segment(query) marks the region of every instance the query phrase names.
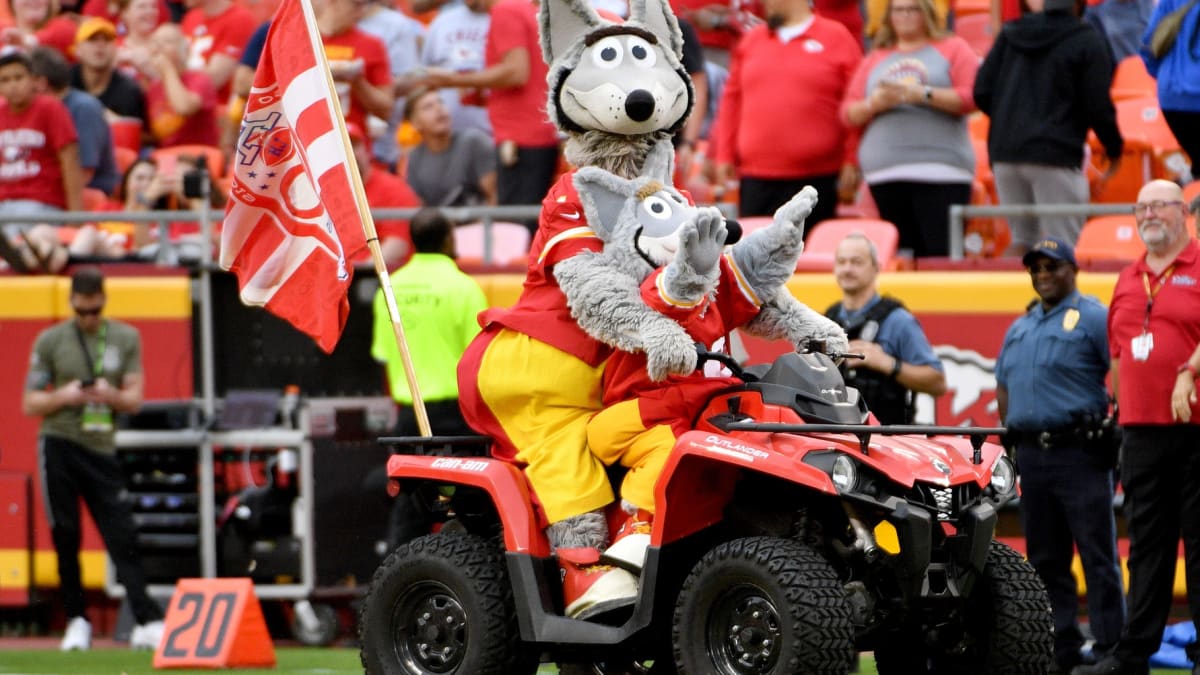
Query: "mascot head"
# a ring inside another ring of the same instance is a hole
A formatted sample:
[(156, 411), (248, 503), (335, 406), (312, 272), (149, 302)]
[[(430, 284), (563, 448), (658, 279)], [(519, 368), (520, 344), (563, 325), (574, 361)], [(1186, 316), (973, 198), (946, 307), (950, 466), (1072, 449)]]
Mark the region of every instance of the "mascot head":
[(558, 127), (569, 134), (596, 131), (623, 136), (635, 136), (662, 132), (673, 133), (683, 125), (693, 105), (693, 91), (690, 78), (681, 66), (682, 37), (677, 20), (664, 0), (630, 0), (630, 17), (623, 24), (603, 20), (587, 0), (541, 0), (539, 12), (540, 34), (543, 56), (549, 67), (548, 79), (549, 91), (548, 111)]

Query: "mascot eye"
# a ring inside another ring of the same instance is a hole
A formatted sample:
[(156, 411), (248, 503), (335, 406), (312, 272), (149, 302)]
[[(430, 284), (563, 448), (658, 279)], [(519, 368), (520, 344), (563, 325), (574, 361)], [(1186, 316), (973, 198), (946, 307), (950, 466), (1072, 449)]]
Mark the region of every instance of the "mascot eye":
[(601, 68), (610, 69), (615, 68), (620, 65), (623, 59), (623, 51), (620, 41), (615, 37), (607, 37), (597, 42), (592, 49), (592, 58), (594, 65)]
[(663, 220), (668, 220), (674, 211), (668, 201), (658, 196), (650, 196), (642, 202), (641, 206), (644, 212), (654, 219)]
[(650, 44), (640, 37), (630, 36), (628, 39), (628, 44), (629, 50), (635, 64), (641, 67), (652, 67), (656, 64), (657, 56)]

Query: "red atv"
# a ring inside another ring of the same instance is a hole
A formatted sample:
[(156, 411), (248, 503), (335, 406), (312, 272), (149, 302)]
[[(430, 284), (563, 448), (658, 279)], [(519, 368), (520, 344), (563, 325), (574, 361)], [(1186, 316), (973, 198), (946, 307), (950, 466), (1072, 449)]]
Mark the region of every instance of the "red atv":
[(723, 362), (744, 384), (712, 398), (690, 432), (681, 436), (656, 486), (657, 510), (635, 607), (605, 624), (564, 618), (559, 569), (530, 504), (528, 484), (517, 466), (497, 459), (427, 455), (479, 438), (389, 438), (403, 452), (388, 459), (389, 489), (422, 496), (441, 529), (397, 548), (377, 570), (360, 615), (361, 658), (368, 674), (534, 674), (541, 659), (573, 664), (571, 669), (597, 673), (661, 672), (739, 675), (753, 673), (847, 674), (859, 650), (874, 652), (879, 674), (945, 673), (1042, 674), (1052, 666), (1052, 616), (1043, 584), (1021, 555), (993, 539), (998, 509), (1016, 496), (1015, 469), (1000, 446), (984, 440), (1003, 429), (920, 426), (878, 426), (855, 389), (847, 387), (830, 355), (787, 353), (771, 364), (743, 369), (723, 354), (704, 353), (702, 357)]

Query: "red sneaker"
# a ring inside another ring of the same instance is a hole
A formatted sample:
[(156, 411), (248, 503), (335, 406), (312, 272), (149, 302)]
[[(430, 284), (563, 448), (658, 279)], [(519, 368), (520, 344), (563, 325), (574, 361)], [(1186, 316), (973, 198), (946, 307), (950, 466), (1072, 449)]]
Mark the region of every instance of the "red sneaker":
[(652, 515), (645, 511), (639, 510), (638, 514), (629, 517), (618, 531), (614, 538), (612, 543), (600, 556), (601, 562), (611, 564), (639, 575), (643, 566), (646, 552), (651, 540), (652, 521)]
[(566, 616), (574, 619), (587, 620), (614, 610), (635, 604), (638, 596), (638, 580), (634, 575), (623, 569), (601, 563), (598, 548), (578, 548), (574, 549), (558, 549), (556, 553), (562, 573), (563, 592)]

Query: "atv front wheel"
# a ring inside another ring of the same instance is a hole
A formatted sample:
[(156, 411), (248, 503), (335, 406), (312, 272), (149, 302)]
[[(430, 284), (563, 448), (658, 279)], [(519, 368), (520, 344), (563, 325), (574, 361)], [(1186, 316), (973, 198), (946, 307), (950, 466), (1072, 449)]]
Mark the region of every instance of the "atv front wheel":
[(846, 674), (851, 669), (854, 652), (851, 613), (844, 591), (832, 567), (812, 549), (796, 541), (769, 537), (751, 537), (720, 544), (698, 562), (684, 584), (675, 608), (673, 631), (674, 654), (678, 673), (735, 675), (799, 673), (814, 675)]
[(912, 673), (931, 673), (941, 675), (969, 672), (981, 675), (1040, 675), (1049, 671), (1053, 665), (1053, 621), (1048, 598), (1043, 584), (1030, 564), (1018, 552), (1003, 544), (993, 540), (981, 579), (964, 605), (961, 632), (952, 648), (937, 648), (930, 645), (923, 627), (911, 627), (892, 634), (876, 647), (875, 654), (878, 673), (882, 675), (908, 675)]
[(512, 593), (501, 551), (481, 536), (433, 534), (421, 537), (397, 548), (376, 571), (359, 618), (361, 648), (360, 655), (365, 671), (371, 675), (532, 674), (537, 670), (537, 656), (521, 644)]

